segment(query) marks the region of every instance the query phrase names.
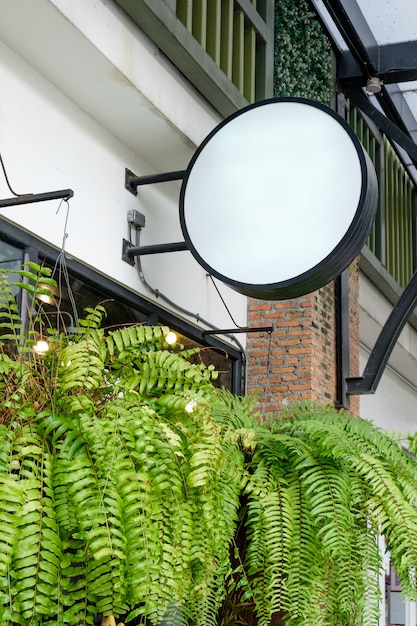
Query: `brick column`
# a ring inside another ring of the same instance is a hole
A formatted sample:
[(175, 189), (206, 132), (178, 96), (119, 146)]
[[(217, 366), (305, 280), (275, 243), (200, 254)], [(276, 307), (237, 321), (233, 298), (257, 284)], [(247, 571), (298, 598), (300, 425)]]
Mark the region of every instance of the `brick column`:
[[(248, 321), (250, 326), (272, 325), (274, 329), (270, 337), (267, 333), (252, 333), (247, 336), (248, 374), (248, 393), (259, 393), (259, 408), (266, 412), (278, 411), (292, 403), (308, 400), (312, 400), (320, 404), (334, 404), (336, 399), (336, 328), (334, 284), (332, 283), (317, 291), (297, 299), (281, 301), (265, 301), (250, 299), (248, 307)], [(359, 345), (358, 272), (357, 263), (353, 263), (349, 271), (349, 295), (350, 375), (358, 375)], [(359, 398), (355, 396), (350, 398), (350, 410), (356, 415), (359, 411)]]

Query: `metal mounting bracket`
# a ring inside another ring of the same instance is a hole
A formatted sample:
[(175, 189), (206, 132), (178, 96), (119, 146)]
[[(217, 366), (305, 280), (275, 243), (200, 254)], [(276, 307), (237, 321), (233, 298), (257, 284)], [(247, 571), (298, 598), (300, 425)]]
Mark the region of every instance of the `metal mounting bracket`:
[(361, 377), (352, 377), (346, 379), (348, 394), (374, 394), (391, 354), (400, 334), (414, 309), (417, 305), (417, 271), (404, 290), (397, 303), (388, 318), (377, 339)]
[(141, 176), (137, 176), (127, 168), (125, 170), (125, 188), (134, 195), (137, 195), (137, 187), (143, 185), (166, 182), (184, 179), (187, 170), (176, 171), (159, 174)]
[[(390, 314), (381, 331), (365, 366), (362, 376), (356, 377), (345, 376), (346, 386), (346, 393), (352, 395), (371, 394), (375, 392), (393, 350), (400, 334), (417, 304), (417, 271), (409, 282)], [(408, 154), (413, 162), (417, 164), (417, 144), (395, 124), (373, 106), (362, 91), (343, 85), (342, 90), (344, 94), (384, 132), (391, 139), (403, 148)]]
[(265, 332), (272, 333), (275, 327), (271, 326), (268, 326), (266, 327), (238, 327), (227, 329), (221, 329), (205, 330), (201, 332), (203, 336), (209, 335), (226, 334), (246, 333), (261, 332)]
[(62, 199), (66, 200), (74, 196), (74, 192), (70, 189), (64, 189), (55, 191), (37, 194), (29, 194), (19, 195), (11, 198), (0, 200), (0, 208), (45, 201), (57, 199)]
[(122, 248), (122, 260), (134, 266), (134, 257), (138, 256), (156, 254), (188, 250), (187, 244), (184, 242), (180, 242), (161, 244), (141, 246), (132, 246), (129, 240), (123, 239)]

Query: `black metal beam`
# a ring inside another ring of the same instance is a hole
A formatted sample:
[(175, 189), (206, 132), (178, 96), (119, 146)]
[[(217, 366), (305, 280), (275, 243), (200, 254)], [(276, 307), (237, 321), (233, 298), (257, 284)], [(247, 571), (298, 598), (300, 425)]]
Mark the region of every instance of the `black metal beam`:
[(350, 409), (350, 399), (347, 390), (347, 379), (349, 375), (350, 359), (350, 344), (349, 321), (349, 284), (348, 269), (346, 269), (335, 279), (335, 321), (336, 343), (336, 400), (335, 405), (339, 408)]
[(45, 201), (57, 199), (67, 199), (72, 198), (74, 194), (73, 190), (69, 189), (55, 191), (37, 194), (29, 194), (21, 195), (6, 199), (0, 200), (0, 208)]
[(134, 257), (139, 256), (157, 254), (170, 252), (185, 251), (189, 249), (185, 242), (179, 242), (160, 244), (141, 246), (132, 246), (130, 242), (124, 239), (122, 246), (122, 260), (132, 265), (134, 262)]
[(366, 365), (362, 377), (347, 378), (347, 393), (352, 394), (371, 394), (375, 392), (385, 368), (400, 334), (417, 304), (417, 271), (408, 284), (392, 311), (380, 333)]
[[(375, 392), (398, 338), (413, 311), (417, 305), (417, 272), (407, 285), (381, 331), (364, 369), (363, 376), (346, 379), (346, 394), (371, 394)], [(390, 139), (394, 141), (406, 151), (413, 162), (417, 164), (417, 144), (394, 123), (374, 107), (362, 91), (345, 85), (342, 92), (379, 127)]]
[(358, 65), (366, 68), (365, 75), (372, 76), (377, 71), (378, 63), (378, 44), (365, 18), (360, 9), (356, 0), (323, 0), (323, 3), (330, 16), (344, 39), (348, 44), (353, 58)]
[[(396, 43), (380, 45), (377, 46), (378, 54), (377, 62), (372, 75), (376, 76), (382, 80), (384, 84), (391, 84), (417, 80), (417, 41), (408, 41)], [(365, 86), (366, 80), (361, 64), (350, 51), (343, 51), (338, 61), (338, 79), (340, 83), (346, 83), (352, 86)]]
[(143, 185), (166, 182), (184, 179), (186, 172), (186, 170), (168, 172), (166, 173), (138, 176), (126, 168), (125, 171), (125, 188), (133, 194), (137, 196), (137, 186)]
[(238, 327), (226, 329), (221, 329), (205, 330), (201, 332), (203, 336), (209, 335), (226, 334), (244, 333), (265, 332), (272, 333), (274, 329), (273, 325), (266, 327)]

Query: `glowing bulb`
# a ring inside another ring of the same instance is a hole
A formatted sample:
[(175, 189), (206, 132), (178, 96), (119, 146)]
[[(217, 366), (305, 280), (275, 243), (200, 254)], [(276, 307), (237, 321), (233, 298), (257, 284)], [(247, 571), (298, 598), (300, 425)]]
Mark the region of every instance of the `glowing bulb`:
[(177, 340), (177, 334), (172, 331), (171, 331), (166, 335), (165, 340), (169, 345), (175, 344)]
[(185, 411), (188, 413), (192, 413), (194, 409), (197, 404), (196, 400), (190, 400), (186, 406), (185, 407)]
[(53, 300), (51, 296), (44, 294), (38, 294), (37, 297), (38, 300), (40, 300), (45, 303), (53, 305)]
[(35, 345), (32, 350), (37, 354), (42, 355), (46, 353), (49, 349), (49, 344), (47, 341), (43, 340), (39, 340)]

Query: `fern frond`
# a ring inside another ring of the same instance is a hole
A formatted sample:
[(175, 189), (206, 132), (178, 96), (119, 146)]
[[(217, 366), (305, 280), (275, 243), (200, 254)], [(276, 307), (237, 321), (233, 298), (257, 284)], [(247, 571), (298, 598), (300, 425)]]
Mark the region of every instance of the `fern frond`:
[(41, 617), (54, 616), (56, 609), (55, 603), (58, 593), (58, 574), (62, 553), (61, 543), (55, 514), (52, 485), (52, 470), (53, 458), (43, 440), (27, 427), (22, 433), (22, 440), (25, 444), (20, 449), (20, 478), (19, 482), (23, 489), (24, 502), (17, 524), (19, 540), (13, 552), (10, 569), (13, 573), (12, 601), (12, 612), (20, 615), (23, 620), (36, 622)]
[(81, 389), (88, 390), (94, 389), (101, 385), (103, 381), (103, 371), (105, 367), (105, 362), (103, 357), (102, 342), (102, 333), (91, 329), (88, 335), (82, 336), (77, 342), (70, 344), (63, 348), (60, 356), (61, 360), (57, 383), (64, 394)]

